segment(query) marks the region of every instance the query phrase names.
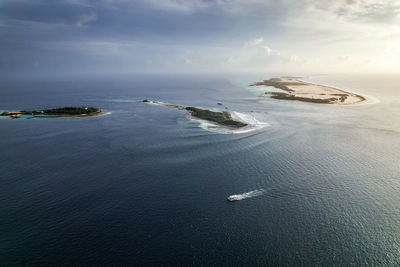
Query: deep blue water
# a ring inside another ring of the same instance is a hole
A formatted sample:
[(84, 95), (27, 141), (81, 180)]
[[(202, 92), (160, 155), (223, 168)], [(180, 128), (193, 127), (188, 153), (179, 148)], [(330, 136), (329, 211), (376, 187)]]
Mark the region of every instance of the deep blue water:
[[(275, 100), (259, 96), (264, 89), (247, 87), (248, 83), (270, 75), (143, 75), (71, 77), (0, 82), (0, 110), (15, 110), (84, 105), (99, 107), (112, 113), (104, 117), (0, 120), (0, 265), (7, 265), (240, 265), (400, 265), (400, 76), (314, 76), (311, 81), (354, 90), (377, 98), (380, 102), (374, 104), (348, 107)], [(223, 134), (203, 129), (183, 111), (136, 102), (143, 99), (150, 99), (179, 104), (217, 108), (220, 101), (231, 110), (251, 115), (270, 126), (255, 131), (241, 134)], [(263, 195), (232, 203), (225, 201), (229, 195), (245, 193), (254, 190), (265, 190)]]

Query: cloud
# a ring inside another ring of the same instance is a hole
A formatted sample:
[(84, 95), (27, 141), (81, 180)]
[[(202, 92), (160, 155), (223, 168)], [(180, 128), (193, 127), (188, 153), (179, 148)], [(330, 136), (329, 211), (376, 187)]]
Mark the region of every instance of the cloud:
[(271, 50), (272, 52), (271, 48), (268, 47), (268, 46), (264, 46), (262, 47), (266, 50), (265, 51), (269, 57), (271, 54)]
[[(3, 38), (0, 44), (0, 71), (18, 71), (40, 59), (42, 66), (52, 70), (61, 65), (75, 70), (89, 68), (117, 68), (142, 69), (142, 64), (146, 65), (151, 57), (152, 69), (209, 70), (262, 70), (286, 71), (301, 66), (301, 70), (326, 71), (336, 68), (343, 72), (348, 64), (370, 58), (373, 63), (371, 67), (400, 68), (400, 53), (397, 45), (400, 41), (400, 1), (391, 0), (198, 0), (0, 0), (0, 34)], [(337, 55), (351, 55), (347, 63)], [(358, 68), (348, 68), (352, 71)]]
[(87, 25), (88, 24), (97, 20), (97, 14), (95, 12), (91, 12), (91, 13), (81, 15), (76, 22), (76, 26), (78, 27), (82, 27)]
[[(202, 12), (214, 14), (216, 13), (223, 14), (230, 14), (242, 16), (264, 16), (267, 12), (269, 17), (275, 14), (281, 19), (285, 19), (287, 15), (298, 14), (311, 9), (317, 9), (326, 11), (337, 16), (341, 16), (349, 20), (356, 20), (358, 19), (372, 22), (383, 23), (395, 23), (400, 12), (400, 5), (398, 1), (394, 0), (338, 0), (334, 1), (328, 0), (284, 0), (280, 1), (266, 0), (135, 0), (131, 1), (125, 0), (101, 0), (104, 2), (115, 5), (127, 4), (128, 3), (135, 4), (139, 3), (154, 9), (172, 12), (191, 14)], [(79, 2), (84, 0), (75, 0)]]
[(190, 58), (185, 58), (184, 60), (184, 64), (189, 65), (193, 63), (193, 60)]
[(171, 12), (186, 13), (188, 14), (196, 12), (207, 8), (213, 5), (213, 1), (191, 0), (161, 0), (163, 1), (157, 0), (137, 0), (132, 2), (141, 2), (155, 9), (167, 11)]
[[(215, 14), (229, 14), (247, 16), (249, 15), (260, 14), (268, 9), (274, 9), (274, 7), (281, 6), (281, 2), (292, 2), (291, 5), (297, 5), (297, 1), (286, 0), (282, 1), (268, 0), (133, 0), (132, 3), (136, 3), (143, 4), (149, 7), (167, 12), (171, 12), (187, 14), (191, 14), (203, 12)], [(125, 3), (130, 2), (127, 0), (102, 0), (104, 1), (111, 2), (115, 4)]]
[(400, 2), (393, 0), (340, 0), (334, 1), (322, 0), (316, 1), (309, 1), (309, 7), (325, 11), (343, 18), (344, 19), (350, 21), (357, 21), (371, 23), (377, 23), (394, 24), (399, 22), (400, 6)]
[(262, 37), (260, 37), (253, 40), (249, 41), (248, 41), (244, 43), (244, 47), (252, 47), (262, 44), (263, 42), (264, 41)]
[(230, 65), (234, 64), (235, 62), (235, 58), (232, 56), (230, 56), (226, 61), (227, 64)]
[(340, 56), (338, 56), (337, 59), (338, 62), (345, 62), (349, 60), (350, 58), (350, 57), (346, 55), (342, 56), (344, 55)]

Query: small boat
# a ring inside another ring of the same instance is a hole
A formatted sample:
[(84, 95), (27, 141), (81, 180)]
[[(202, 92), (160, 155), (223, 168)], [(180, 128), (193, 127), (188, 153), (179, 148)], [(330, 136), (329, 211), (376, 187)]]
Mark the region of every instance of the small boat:
[(240, 196), (238, 195), (232, 195), (228, 197), (227, 200), (228, 201), (230, 201), (231, 202), (240, 200)]

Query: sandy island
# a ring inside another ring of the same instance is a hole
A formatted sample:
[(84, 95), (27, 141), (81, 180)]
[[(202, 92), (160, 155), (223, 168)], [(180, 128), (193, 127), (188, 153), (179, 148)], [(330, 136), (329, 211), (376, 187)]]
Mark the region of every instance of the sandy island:
[(279, 92), (266, 92), (265, 94), (275, 99), (290, 100), (295, 100), (307, 102), (326, 104), (349, 105), (359, 103), (366, 100), (363, 96), (355, 94), (331, 87), (315, 84), (305, 82), (293, 77), (282, 77), (280, 78), (273, 78), (259, 82), (255, 82), (250, 86), (271, 86), (285, 91), (285, 93)]

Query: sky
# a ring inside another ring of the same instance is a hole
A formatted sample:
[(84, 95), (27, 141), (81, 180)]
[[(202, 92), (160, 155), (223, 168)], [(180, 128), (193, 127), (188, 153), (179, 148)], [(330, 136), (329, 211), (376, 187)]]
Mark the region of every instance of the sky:
[(26, 73), (76, 73), (133, 72), (277, 72), (300, 73), (310, 72), (327, 73), (363, 72), (396, 73), (400, 72), (400, 1), (382, 0), (173, 0), (0, 0), (0, 72), (13, 74)]

